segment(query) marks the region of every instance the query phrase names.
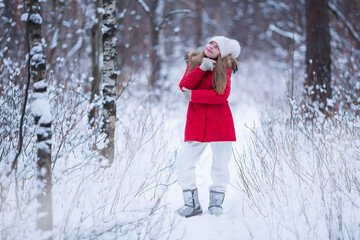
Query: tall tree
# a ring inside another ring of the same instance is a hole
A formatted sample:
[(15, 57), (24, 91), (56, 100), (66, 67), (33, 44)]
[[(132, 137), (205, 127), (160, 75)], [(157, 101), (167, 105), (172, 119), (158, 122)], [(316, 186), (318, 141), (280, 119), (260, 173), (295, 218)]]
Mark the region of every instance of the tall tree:
[(103, 156), (108, 159), (110, 165), (113, 161), (114, 157), (115, 146), (114, 141), (116, 118), (116, 82), (117, 78), (116, 55), (116, 15), (115, 0), (103, 0), (103, 7), (104, 11), (103, 16), (102, 35), (103, 47), (103, 68), (102, 72), (103, 76), (103, 113), (104, 123), (102, 129), (102, 131), (106, 134), (107, 138), (106, 137), (107, 144), (103, 151)]
[(331, 78), (331, 59), (330, 36), (329, 24), (328, 7), (328, 0), (306, 0), (306, 73), (307, 73), (306, 77), (305, 88), (308, 99), (308, 102), (311, 107), (317, 108), (325, 114), (329, 113), (328, 100), (332, 97)]
[(150, 52), (149, 56), (150, 60), (150, 74), (149, 83), (151, 87), (155, 87), (158, 80), (160, 79), (161, 65), (164, 52), (164, 26), (171, 20), (169, 19), (178, 14), (187, 14), (191, 11), (187, 9), (182, 9), (174, 10), (170, 11), (165, 14), (165, 8), (166, 0), (151, 0), (149, 6), (142, 0), (136, 0), (140, 5), (146, 14), (151, 24), (150, 33)]
[(91, 51), (92, 71), (92, 75), (93, 79), (91, 83), (91, 96), (90, 103), (93, 104), (89, 114), (89, 121), (91, 126), (94, 127), (99, 114), (99, 109), (96, 103), (97, 99), (100, 95), (100, 84), (101, 76), (99, 66), (100, 66), (99, 62), (100, 58), (100, 43), (101, 45), (100, 38), (100, 15), (99, 10), (101, 6), (101, 0), (95, 0), (94, 8), (95, 12), (95, 21), (91, 29)]
[(47, 231), (52, 231), (53, 226), (52, 215), (52, 182), (51, 161), (52, 129), (51, 131), (52, 118), (48, 98), (46, 72), (45, 47), (44, 45), (45, 41), (42, 34), (42, 21), (40, 5), (38, 0), (27, 0), (25, 3), (25, 8), (28, 14), (28, 22), (27, 35), (30, 48), (30, 75), (34, 89), (33, 100), (31, 106), (32, 114), (33, 114), (36, 126), (37, 144), (37, 177), (40, 183), (39, 185), (41, 189), (37, 196), (37, 199), (40, 205), (37, 211), (37, 227), (42, 230)]
[(162, 46), (160, 45), (161, 35), (163, 31), (161, 26), (163, 19), (165, 4), (165, 0), (152, 0), (150, 3), (150, 10), (151, 22), (152, 26), (150, 30), (151, 34), (150, 61), (152, 64), (150, 75), (150, 79), (149, 80), (150, 86), (155, 87), (157, 81), (160, 77), (161, 59), (160, 49)]
[(205, 39), (203, 39), (204, 30), (203, 32), (204, 25), (203, 21), (204, 9), (204, 4), (203, 0), (195, 0), (195, 7), (196, 11), (195, 12), (196, 16), (195, 17), (195, 21), (196, 23), (194, 27), (196, 28), (195, 34), (196, 38), (195, 42), (196, 46), (202, 46), (204, 43)]

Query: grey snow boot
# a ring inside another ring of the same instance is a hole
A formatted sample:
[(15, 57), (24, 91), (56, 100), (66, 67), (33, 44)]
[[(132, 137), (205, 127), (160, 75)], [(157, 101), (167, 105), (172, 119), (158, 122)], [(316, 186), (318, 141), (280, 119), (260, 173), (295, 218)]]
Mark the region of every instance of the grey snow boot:
[(183, 190), (184, 206), (183, 206), (177, 210), (177, 213), (181, 216), (185, 217), (186, 218), (201, 214), (202, 212), (202, 210), (199, 201), (198, 194), (198, 190), (196, 189), (192, 189), (194, 190)]
[(218, 216), (223, 214), (223, 210), (222, 206), (221, 206), (224, 200), (225, 193), (223, 192), (210, 191), (210, 201), (208, 209), (211, 215), (213, 215)]

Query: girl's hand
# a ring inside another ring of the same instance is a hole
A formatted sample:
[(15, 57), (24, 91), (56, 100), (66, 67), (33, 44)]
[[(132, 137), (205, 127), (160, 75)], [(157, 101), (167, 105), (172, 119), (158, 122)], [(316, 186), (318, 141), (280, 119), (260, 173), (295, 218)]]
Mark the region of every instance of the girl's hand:
[(191, 101), (191, 90), (184, 87), (181, 89), (184, 91), (183, 94), (185, 98), (187, 101)]
[(212, 71), (214, 68), (216, 61), (212, 59), (208, 58), (206, 58), (204, 57), (200, 66), (200, 69), (204, 71)]

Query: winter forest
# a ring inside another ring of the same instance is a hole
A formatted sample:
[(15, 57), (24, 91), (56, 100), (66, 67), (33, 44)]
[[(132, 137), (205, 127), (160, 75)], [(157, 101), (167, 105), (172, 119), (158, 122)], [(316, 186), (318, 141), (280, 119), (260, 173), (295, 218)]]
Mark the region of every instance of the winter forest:
[[(206, 239), (262, 239), (312, 239), (351, 240), (360, 239), (360, 0), (225, 0), (0, 0), (0, 239)], [(210, 37), (220, 35), (238, 40), (241, 46), (237, 72), (231, 76), (231, 93), (228, 100), (234, 119), (237, 141), (233, 143), (230, 167), (230, 182), (223, 205), (224, 215), (212, 216), (208, 212), (211, 159), (211, 148), (207, 148), (196, 166), (199, 197), (204, 210), (202, 215), (186, 218), (177, 215), (176, 211), (183, 203), (181, 189), (178, 185), (176, 172), (178, 152), (184, 141), (184, 129), (188, 104), (178, 86), (186, 68), (185, 55), (191, 50), (202, 51)]]

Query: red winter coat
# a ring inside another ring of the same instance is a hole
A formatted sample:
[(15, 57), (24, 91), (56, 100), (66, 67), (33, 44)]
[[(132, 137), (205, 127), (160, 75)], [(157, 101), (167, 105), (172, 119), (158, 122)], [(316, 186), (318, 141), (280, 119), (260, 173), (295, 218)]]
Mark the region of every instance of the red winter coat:
[(213, 89), (212, 80), (215, 71), (202, 71), (198, 66), (190, 73), (186, 76), (188, 65), (184, 76), (179, 84), (180, 90), (184, 87), (192, 90), (191, 96), (191, 100), (188, 105), (187, 118), (185, 129), (185, 141), (211, 142), (218, 141), (236, 141), (235, 130), (231, 111), (227, 100), (229, 96), (231, 87), (231, 70), (227, 67), (227, 84), (224, 92), (220, 95)]

